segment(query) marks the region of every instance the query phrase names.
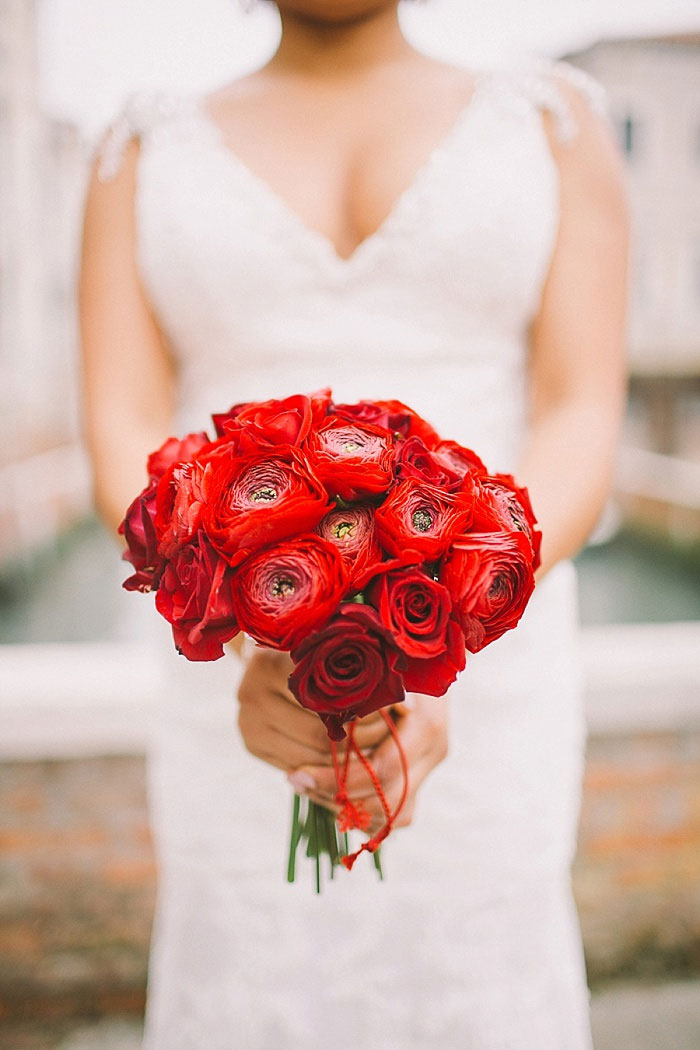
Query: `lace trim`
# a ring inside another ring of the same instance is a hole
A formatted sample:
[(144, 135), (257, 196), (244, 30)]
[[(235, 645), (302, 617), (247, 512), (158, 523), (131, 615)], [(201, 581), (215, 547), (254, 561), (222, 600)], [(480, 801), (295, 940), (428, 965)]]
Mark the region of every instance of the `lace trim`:
[(579, 132), (579, 126), (567, 97), (557, 80), (563, 80), (576, 89), (593, 111), (607, 121), (611, 121), (609, 93), (602, 83), (585, 71), (565, 61), (553, 61), (541, 59), (534, 59), (509, 75), (516, 87), (534, 104), (551, 112), (555, 122), (555, 132), (560, 143), (571, 143)]
[(128, 98), (122, 110), (109, 126), (98, 149), (98, 163), (97, 174), (100, 181), (105, 182), (115, 179), (123, 164), (127, 146), (133, 138), (144, 137), (160, 126), (187, 112), (189, 107), (186, 99), (160, 92), (134, 94)]

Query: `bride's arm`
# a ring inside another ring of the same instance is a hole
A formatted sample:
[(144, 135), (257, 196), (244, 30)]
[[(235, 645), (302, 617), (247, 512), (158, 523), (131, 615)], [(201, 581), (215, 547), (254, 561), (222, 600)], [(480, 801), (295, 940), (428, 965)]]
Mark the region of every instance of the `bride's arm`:
[(541, 577), (560, 559), (573, 554), (582, 546), (598, 519), (610, 487), (616, 443), (625, 401), (625, 352), (629, 223), (623, 160), (607, 123), (593, 112), (567, 83), (561, 84), (580, 130), (572, 143), (559, 144), (551, 126), (547, 129), (560, 176), (560, 227), (538, 314), (531, 328), (531, 427), (529, 440), (515, 477), (527, 487), (543, 533)]
[(95, 163), (85, 204), (79, 289), (79, 304), (83, 381), (83, 427), (92, 462), (96, 505), (109, 530), (116, 530), (129, 503), (146, 482), (146, 455), (161, 444), (170, 432), (173, 401), (174, 371), (166, 343), (149, 309), (137, 272), (134, 209), (135, 173), (139, 146), (135, 140), (128, 145), (120, 173), (108, 182), (100, 182)]

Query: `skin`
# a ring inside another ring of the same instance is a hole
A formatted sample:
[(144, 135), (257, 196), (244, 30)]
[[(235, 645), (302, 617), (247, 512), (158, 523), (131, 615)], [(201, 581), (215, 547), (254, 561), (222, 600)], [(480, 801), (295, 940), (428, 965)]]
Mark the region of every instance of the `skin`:
[[(345, 258), (378, 227), (432, 149), (449, 130), (473, 90), (472, 74), (416, 53), (404, 38), (398, 25), (396, 0), (279, 0), (282, 34), (279, 50), (265, 67), (207, 98), (208, 111), (240, 158), (275, 190), (307, 226), (322, 233)], [(629, 220), (623, 163), (608, 126), (565, 81), (562, 85), (580, 129), (574, 144), (559, 145), (548, 113), (542, 118), (560, 177), (560, 224), (552, 262), (529, 338), (531, 431), (516, 477), (528, 487), (544, 536), (539, 577), (581, 547), (597, 520), (609, 490), (625, 394), (624, 358)], [(113, 529), (142, 481), (146, 454), (170, 434), (176, 378), (172, 357), (139, 282), (135, 260), (134, 191), (138, 144), (133, 142), (119, 177), (103, 185), (93, 172), (86, 203), (80, 286), (86, 436), (92, 457), (98, 510)], [(325, 732), (317, 718), (299, 707), (284, 686), (291, 664), (286, 655), (256, 650), (249, 658), (239, 694), (239, 728), (250, 752), (286, 772), (295, 787), (332, 809), (335, 784)], [(446, 700), (415, 696), (396, 711), (397, 727), (409, 764), (410, 792), (398, 825), (411, 823), (421, 782), (447, 754), (448, 709)], [(358, 741), (371, 759), (390, 802), (397, 801), (403, 784), (397, 752), (377, 714), (358, 725)], [(365, 773), (354, 762), (348, 784), (352, 797), (364, 797), (376, 831), (383, 817)]]

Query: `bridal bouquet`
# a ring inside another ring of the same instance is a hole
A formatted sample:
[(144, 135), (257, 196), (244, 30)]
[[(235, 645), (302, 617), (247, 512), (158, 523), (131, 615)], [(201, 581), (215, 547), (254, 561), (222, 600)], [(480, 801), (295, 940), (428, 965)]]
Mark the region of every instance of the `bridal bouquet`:
[[(517, 624), (533, 590), (541, 538), (526, 491), (510, 475), (490, 474), (475, 452), (442, 437), (414, 411), (395, 400), (338, 404), (327, 389), (313, 395), (241, 404), (212, 417), (216, 438), (204, 432), (169, 439), (147, 459), (148, 484), (129, 507), (120, 528), (134, 572), (124, 583), (126, 590), (156, 591), (156, 608), (170, 622), (177, 651), (195, 662), (223, 657), (225, 643), (242, 631), (259, 645), (291, 653), (290, 690), (299, 703), (322, 718), (328, 733), (337, 779), (337, 822), (331, 811), (295, 796), (288, 877), (293, 880), (296, 849), (303, 838), (318, 868), (321, 853), (350, 868), (362, 850), (373, 854), (379, 870), (377, 848), (389, 833), (407, 794), (407, 773), (404, 759), (404, 796), (392, 811), (368, 758), (354, 743), (353, 720), (379, 710), (400, 749), (393, 713), (408, 691), (441, 697), (465, 665), (466, 651), (477, 652)], [(349, 798), (345, 786), (351, 756), (362, 763), (381, 801), (386, 823), (349, 855), (346, 832), (369, 827), (369, 814)]]

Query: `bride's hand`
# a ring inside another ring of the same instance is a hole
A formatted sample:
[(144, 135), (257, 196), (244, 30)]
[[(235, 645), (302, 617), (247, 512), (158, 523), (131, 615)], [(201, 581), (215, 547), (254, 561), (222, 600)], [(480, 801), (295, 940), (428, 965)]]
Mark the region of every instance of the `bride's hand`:
[[(396, 730), (406, 757), (408, 769), (408, 795), (394, 826), (407, 826), (412, 822), (418, 789), (427, 776), (446, 756), (448, 751), (447, 700), (412, 693), (405, 704), (395, 706), (399, 714)], [(388, 735), (376, 748), (371, 756), (371, 762), (392, 811), (397, 805), (403, 790), (403, 773), (398, 749), (394, 740)], [(347, 782), (348, 795), (353, 802), (361, 801), (372, 819), (369, 831), (375, 833), (385, 822), (384, 811), (366, 772), (358, 760), (353, 758)], [(312, 801), (318, 802), (337, 813), (340, 809), (333, 801), (337, 789), (333, 770), (320, 764), (315, 766), (306, 766), (297, 772), (314, 781), (315, 786), (304, 791)]]
[[(302, 767), (322, 768), (333, 779), (331, 751), (325, 727), (317, 715), (301, 707), (287, 688), (287, 679), (294, 665), (287, 654), (264, 649), (255, 649), (249, 659), (238, 692), (239, 707), (238, 724), (246, 748), (255, 756), (291, 774), (297, 771), (294, 787), (301, 792), (306, 784)], [(388, 734), (387, 727), (378, 712), (356, 722), (355, 738), (362, 751), (372, 753)]]

